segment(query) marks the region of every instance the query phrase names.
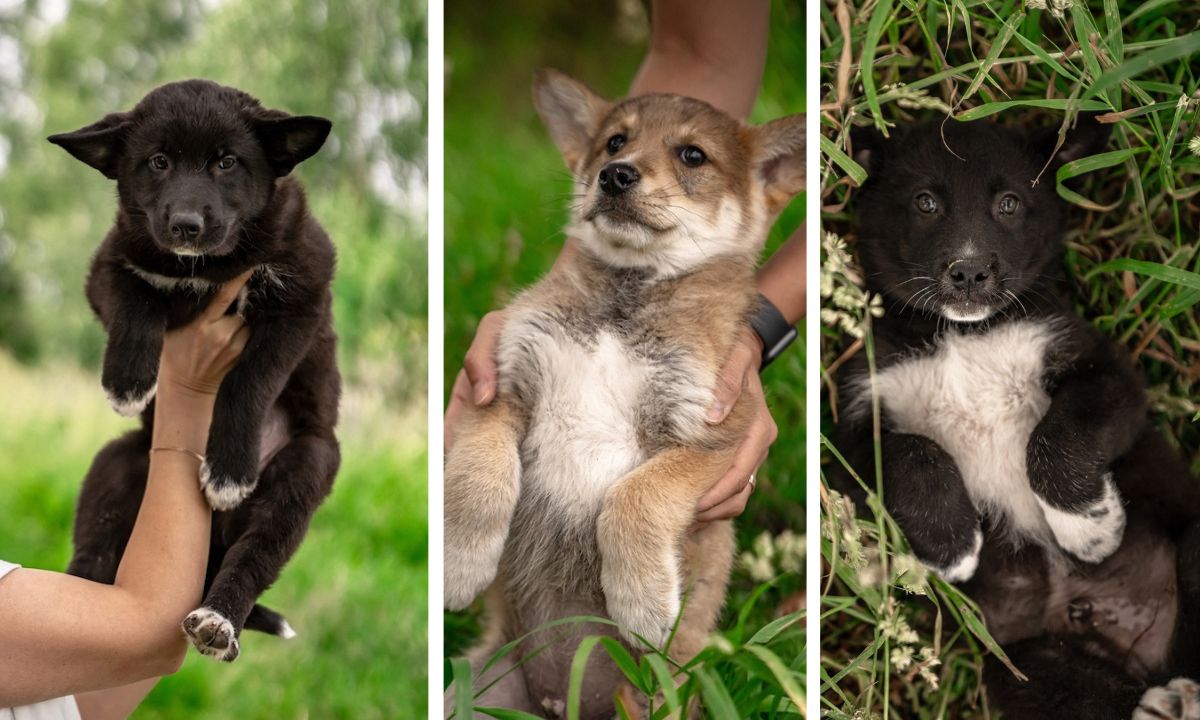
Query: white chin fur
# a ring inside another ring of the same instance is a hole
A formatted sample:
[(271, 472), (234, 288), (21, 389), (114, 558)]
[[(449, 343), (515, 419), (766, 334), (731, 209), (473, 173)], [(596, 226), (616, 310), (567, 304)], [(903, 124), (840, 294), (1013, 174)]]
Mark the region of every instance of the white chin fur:
[(955, 307), (947, 306), (943, 306), (940, 311), (945, 318), (953, 322), (968, 323), (979, 322), (988, 318), (994, 313), (994, 309), (989, 306), (976, 303), (964, 303)]
[(187, 247), (174, 248), (172, 252), (176, 255), (183, 257), (196, 257), (203, 256), (202, 252), (196, 249)]

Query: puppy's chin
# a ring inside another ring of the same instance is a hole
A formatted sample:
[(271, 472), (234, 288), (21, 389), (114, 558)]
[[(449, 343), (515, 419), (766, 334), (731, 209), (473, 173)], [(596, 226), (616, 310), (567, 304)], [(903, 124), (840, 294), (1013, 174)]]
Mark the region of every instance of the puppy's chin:
[(942, 316), (948, 320), (957, 323), (975, 323), (984, 321), (991, 317), (999, 308), (992, 304), (965, 300), (945, 302), (939, 309)]

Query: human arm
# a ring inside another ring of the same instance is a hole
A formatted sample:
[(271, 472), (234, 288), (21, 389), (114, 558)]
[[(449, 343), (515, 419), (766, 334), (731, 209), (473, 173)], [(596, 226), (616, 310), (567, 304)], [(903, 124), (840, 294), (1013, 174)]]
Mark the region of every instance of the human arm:
[[(201, 597), (207, 562), (212, 514), (200, 493), (198, 479), (199, 460), (183, 451), (152, 452), (142, 505), (112, 586), (60, 573), (17, 568), (0, 582), (0, 678), (0, 707), (20, 705), (72, 694), (117, 687), (174, 672), (182, 662), (187, 647), (178, 624)], [(223, 286), (207, 309), (192, 323), (168, 334), (162, 350), (152, 446), (204, 452), (217, 387), (236, 360), (249, 335), (240, 318), (223, 314), (247, 279), (248, 274)], [(85, 695), (80, 696), (81, 706), (89, 704)]]

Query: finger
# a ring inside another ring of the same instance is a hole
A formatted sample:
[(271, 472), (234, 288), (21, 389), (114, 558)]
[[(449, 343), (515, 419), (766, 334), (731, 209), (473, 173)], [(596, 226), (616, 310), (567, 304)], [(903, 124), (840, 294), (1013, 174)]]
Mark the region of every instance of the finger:
[(719, 520), (733, 519), (741, 515), (744, 511), (753, 492), (752, 488), (747, 483), (739, 492), (720, 503), (696, 515), (694, 519), (694, 525), (698, 525)]
[(732, 467), (701, 497), (697, 504), (697, 512), (701, 513), (723, 503), (741, 491), (748, 482), (749, 474), (744, 474)]
[(240, 357), (246, 346), (251, 335), (251, 331), (248, 326), (242, 325), (232, 336), (227, 345), (228, 351), (233, 358)]
[(456, 377), (452, 390), (450, 399), (444, 415), (443, 427), (444, 452), (448, 452), (453, 443), (453, 429), (467, 404), (471, 402), (470, 387), (469, 381), (464, 370), (460, 370)]
[(714, 399), (706, 414), (706, 421), (712, 424), (718, 424), (726, 418), (746, 386), (748, 372), (751, 366), (751, 354), (747, 347), (738, 343), (725, 366), (719, 372), (714, 392)]
[(227, 342), (232, 337), (240, 330), (246, 326), (245, 319), (237, 315), (225, 315), (209, 324), (208, 334), (212, 337), (219, 338)]
[(251, 276), (256, 268), (251, 268), (220, 286), (202, 314), (203, 319), (211, 322), (223, 317)]

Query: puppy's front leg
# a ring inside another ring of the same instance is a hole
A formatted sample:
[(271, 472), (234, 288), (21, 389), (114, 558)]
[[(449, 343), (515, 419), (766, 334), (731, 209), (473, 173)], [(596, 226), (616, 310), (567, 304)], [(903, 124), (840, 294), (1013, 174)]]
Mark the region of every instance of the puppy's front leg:
[(250, 338), (239, 360), (223, 381), (217, 395), (207, 447), (206, 459), (201, 469), (201, 484), (210, 505), (214, 510), (227, 511), (237, 506), (256, 488), (264, 419), (295, 370), (310, 348), (320, 322), (320, 316), (314, 315), (263, 316), (252, 325)]
[(453, 611), (464, 608), (494, 581), (520, 491), (521, 465), (518, 446), (525, 427), (524, 416), (511, 400), (502, 397), (486, 408), (471, 407), (465, 411), (454, 444), (446, 457), (444, 500), (444, 604)]
[(601, 560), (601, 580), (609, 614), (621, 627), (622, 634), (637, 647), (637, 634), (660, 649), (664, 645), (679, 614), (682, 594), (680, 558), (683, 540), (693, 521), (697, 502), (732, 463), (733, 450), (705, 451), (673, 447), (658, 454), (620, 480), (607, 494), (597, 524), (597, 537)]
[(1056, 541), (1065, 551), (1086, 562), (1097, 563), (1111, 555), (1120, 545), (1125, 524), (1125, 512), (1110, 470), (1113, 461), (1128, 452), (1146, 424), (1146, 402), (1137, 377), (1127, 363), (1106, 340), (1097, 340), (1056, 381), (1049, 408), (1034, 430), (1027, 445), (1027, 472)]
[(101, 261), (94, 266), (89, 276), (86, 290), (89, 301), (105, 327), (108, 337), (103, 360), (102, 386), (112, 407), (120, 414), (128, 417), (140, 414), (155, 396), (158, 367), (167, 320), (167, 303), (161, 292), (114, 262)]

